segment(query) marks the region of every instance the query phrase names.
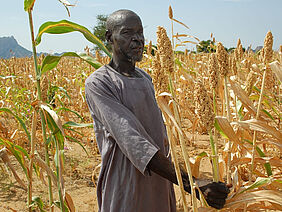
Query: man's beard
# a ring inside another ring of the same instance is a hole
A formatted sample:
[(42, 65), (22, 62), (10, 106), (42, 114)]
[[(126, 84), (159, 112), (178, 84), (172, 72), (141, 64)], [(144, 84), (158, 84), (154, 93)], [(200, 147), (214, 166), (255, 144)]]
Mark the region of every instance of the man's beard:
[(142, 60), (143, 56), (143, 50), (141, 54), (135, 54), (131, 55), (125, 52), (120, 48), (121, 53), (124, 55), (127, 60), (133, 63), (138, 62), (140, 62)]

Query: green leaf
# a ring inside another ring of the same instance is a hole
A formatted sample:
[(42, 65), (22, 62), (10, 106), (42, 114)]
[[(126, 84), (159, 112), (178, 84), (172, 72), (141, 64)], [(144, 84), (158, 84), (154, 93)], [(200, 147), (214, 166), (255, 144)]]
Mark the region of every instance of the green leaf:
[(32, 198), (32, 202), (30, 206), (28, 207), (31, 207), (37, 205), (40, 210), (40, 212), (44, 212), (46, 211), (42, 208), (44, 208), (44, 204), (41, 198), (37, 196), (33, 197)]
[(74, 127), (78, 128), (83, 127), (88, 127), (92, 128), (93, 127), (93, 123), (84, 123), (86, 124), (81, 123), (77, 123), (72, 121), (69, 121), (65, 123), (64, 122), (63, 127)]
[(258, 177), (254, 183), (245, 189), (240, 192), (239, 194), (240, 194), (249, 190), (251, 190), (257, 188), (266, 184), (269, 184), (272, 180), (272, 178), (264, 178)]
[(84, 151), (87, 155), (89, 158), (89, 155), (87, 151), (83, 145), (82, 146), (81, 142), (74, 138), (70, 136), (65, 135), (67, 136), (66, 137), (69, 141), (74, 142), (80, 145)]
[(80, 132), (69, 127), (64, 127), (63, 125), (63, 128), (69, 131), (75, 132), (76, 133), (82, 136), (83, 136), (85, 135)]
[(16, 118), (26, 133), (27, 136), (29, 141), (31, 141), (31, 137), (29, 132), (28, 131), (26, 126), (24, 122), (20, 117), (13, 113), (10, 109), (6, 108), (0, 108), (0, 112), (3, 111), (1, 112), (5, 112), (10, 114)]
[(275, 121), (275, 120), (269, 112), (264, 109), (262, 109), (262, 113), (263, 112), (270, 118), (274, 121)]
[(74, 113), (76, 115), (78, 115), (76, 116), (82, 120), (80, 121), (83, 121), (83, 117), (77, 112), (68, 108), (62, 107), (58, 109), (57, 112), (57, 113), (61, 111), (66, 111)]
[[(264, 166), (268, 176), (271, 176), (273, 174), (272, 171), (270, 163), (265, 163)], [(257, 146), (256, 145), (256, 150), (258, 153), (260, 157), (266, 157), (266, 156), (262, 150)], [(249, 144), (253, 145), (253, 142), (247, 139), (245, 139), (243, 140), (249, 143)]]
[(27, 151), (22, 147), (18, 145), (14, 145), (16, 149), (17, 149), (21, 152), (29, 159), (29, 155)]
[(215, 127), (218, 131), (224, 138), (229, 139), (228, 137), (223, 131), (220, 127), (218, 122), (215, 118), (215, 122), (214, 125)]
[(201, 153), (196, 156), (199, 157), (205, 157), (209, 155), (205, 152), (201, 152)]
[(41, 104), (40, 106), (45, 114), (46, 114), (45, 116), (47, 120), (47, 124), (49, 129), (51, 130), (52, 134), (56, 140), (59, 144), (59, 146), (60, 150), (64, 149), (64, 131), (62, 126), (61, 121), (55, 111), (51, 110), (46, 104)]
[(15, 147), (15, 145), (11, 142), (5, 139), (3, 139), (0, 137), (1, 144), (3, 144), (11, 153), (16, 159), (19, 163), (23, 170), (26, 175), (27, 179), (28, 178), (27, 167), (25, 166), (24, 159), (22, 156), (21, 151), (18, 151)]
[(54, 90), (54, 92), (58, 91), (58, 90), (63, 92), (68, 99), (72, 99), (71, 98), (68, 94), (66, 90), (67, 89), (65, 89), (62, 87), (56, 86), (52, 86), (51, 89), (52, 93)]
[(91, 57), (84, 53), (66, 52), (60, 56), (48, 55), (45, 57), (42, 63), (41, 70), (41, 75), (38, 77), (40, 77), (45, 73), (50, 70), (54, 69), (57, 65), (62, 57), (76, 57), (80, 58), (88, 63), (96, 69), (100, 68), (102, 65), (102, 64), (98, 62), (92, 57)]
[(94, 35), (85, 27), (75, 23), (65, 20), (60, 20), (62, 21), (54, 22), (46, 22), (40, 26), (39, 31), (36, 38), (36, 45), (38, 45), (41, 41), (41, 37), (43, 33), (56, 34), (60, 34), (72, 32), (77, 31), (82, 33), (87, 40), (94, 44), (95, 44), (110, 57), (111, 57), (111, 55), (107, 48), (104, 45), (101, 40), (100, 40)]
[[(53, 204), (60, 209), (61, 209), (61, 205), (60, 201), (54, 201)], [(70, 211), (69, 210), (65, 203), (64, 204), (64, 211), (66, 212)]]
[(31, 11), (33, 8), (35, 1), (36, 0), (24, 0), (24, 10), (27, 11)]

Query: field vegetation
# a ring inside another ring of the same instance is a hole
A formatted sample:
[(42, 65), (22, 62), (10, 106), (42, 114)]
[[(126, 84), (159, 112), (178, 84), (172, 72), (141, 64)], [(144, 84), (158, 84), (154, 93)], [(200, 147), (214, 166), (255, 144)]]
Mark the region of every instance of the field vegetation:
[[(169, 138), (171, 156), (174, 162), (181, 188), (179, 165), (183, 166), (188, 171), (190, 179), (201, 176), (201, 163), (207, 158), (212, 170), (211, 180), (224, 182), (233, 185), (226, 204), (222, 211), (253, 211), (282, 210), (282, 157), (281, 152), (282, 146), (281, 113), (282, 48), (278, 51), (273, 51), (273, 36), (270, 31), (266, 35), (263, 48), (260, 52), (244, 51), (240, 39), (235, 50), (227, 52), (222, 43), (211, 35), (210, 52), (194, 53), (187, 51), (174, 51), (180, 46), (190, 42), (200, 46), (200, 40), (190, 35), (173, 33), (173, 24), (186, 25), (175, 19), (170, 7), (169, 18), (172, 23), (172, 34), (168, 35), (163, 27), (157, 28), (157, 43), (155, 48), (150, 41), (146, 46), (143, 61), (137, 65), (150, 74), (155, 87), (156, 97), (163, 114)], [(73, 203), (74, 196), (68, 192), (68, 187), (73, 179), (67, 175), (73, 175), (73, 162), (64, 153), (70, 150), (67, 144), (74, 143), (87, 153), (89, 158), (96, 161), (87, 172), (91, 177), (87, 180), (95, 187), (100, 159), (94, 139), (91, 118), (85, 101), (84, 90), (85, 79), (100, 66), (109, 62), (111, 56), (104, 46), (82, 26), (61, 20), (60, 22), (49, 22), (42, 25), (36, 38), (31, 39), (33, 44), (39, 44), (43, 33), (51, 33), (79, 31), (91, 42), (97, 44), (106, 54), (101, 56), (98, 52), (93, 56), (87, 47), (84, 54), (66, 53), (61, 56), (36, 56), (36, 50), (33, 58), (13, 58), (0, 61), (0, 173), (16, 183), (19, 189), (25, 191), (27, 204), (25, 211), (56, 211), (55, 207), (62, 211), (82, 211)], [(178, 206), (184, 211), (213, 211), (201, 197), (201, 201), (196, 200), (194, 192), (191, 197), (181, 189), (179, 193), (181, 200)], [(199, 135), (205, 135), (210, 143), (202, 152), (190, 153), (191, 148), (197, 149), (199, 145)], [(48, 195), (35, 195), (33, 184), (42, 184)], [(26, 4), (26, 10), (31, 15), (31, 5)], [(7, 206), (3, 210), (20, 211)], [(199, 186), (192, 183), (193, 191)], [(64, 23), (65, 28), (55, 28)]]

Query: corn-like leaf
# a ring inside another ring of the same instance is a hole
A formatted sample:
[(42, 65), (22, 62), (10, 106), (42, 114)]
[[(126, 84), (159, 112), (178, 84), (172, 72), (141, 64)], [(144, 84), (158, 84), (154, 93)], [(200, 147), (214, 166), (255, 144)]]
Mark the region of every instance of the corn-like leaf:
[(271, 69), (275, 74), (281, 83), (282, 81), (282, 65), (277, 61), (273, 61), (275, 62), (269, 63)]
[(232, 127), (226, 117), (216, 116), (215, 121), (216, 121), (216, 125), (215, 126), (220, 128), (228, 138), (230, 140), (241, 146), (242, 148), (246, 149), (246, 148), (242, 143), (239, 138), (234, 131)]
[(28, 207), (31, 207), (35, 205), (37, 205), (40, 211), (41, 212), (45, 212), (44, 208), (44, 204), (41, 198), (37, 196), (33, 197), (32, 198), (32, 202), (30, 206)]
[(69, 127), (80, 128), (84, 127), (88, 127), (92, 128), (93, 127), (93, 123), (78, 123), (71, 121), (69, 121), (63, 124), (63, 126), (64, 128)]
[[(270, 176), (272, 175), (272, 171), (271, 166), (268, 162), (264, 164), (264, 166), (269, 177)], [(260, 157), (266, 157), (266, 156), (261, 149), (257, 146), (256, 145), (256, 150), (258, 153)], [(253, 145), (252, 141), (251, 141), (247, 139), (243, 139), (246, 141), (250, 144)]]
[(193, 38), (197, 40), (199, 43), (200, 41), (200, 39), (194, 36), (185, 34), (180, 34), (176, 33), (176, 34), (172, 36), (178, 39), (180, 37), (184, 37)]
[(246, 188), (247, 189), (242, 190), (239, 194), (240, 194), (253, 189), (258, 188), (264, 185), (271, 183), (271, 181), (274, 179), (270, 178), (264, 178), (258, 177), (254, 183)]
[(112, 57), (110, 53), (103, 43), (93, 34), (85, 27), (75, 23), (65, 20), (60, 20), (62, 21), (54, 22), (46, 22), (40, 26), (37, 36), (35, 40), (37, 45), (41, 42), (41, 38), (43, 33), (56, 34), (60, 34), (72, 32), (77, 31), (82, 33), (87, 40), (96, 45), (110, 57)]
[(197, 178), (199, 177), (199, 173), (200, 163), (202, 159), (203, 158), (209, 155), (205, 152), (203, 152), (201, 153), (198, 155), (197, 155), (195, 160), (193, 164), (192, 162), (193, 165), (191, 166), (192, 170), (192, 175)]
[[(281, 161), (280, 159), (276, 157), (270, 158), (265, 157), (263, 158), (256, 158), (254, 159), (255, 163), (266, 164), (264, 163), (269, 163), (274, 166), (279, 167), (281, 167)], [(241, 158), (233, 159), (231, 162), (232, 166), (236, 166), (244, 164), (247, 164), (251, 162), (251, 158), (248, 158), (244, 157), (246, 158)]]
[(172, 113), (170, 109), (169, 108), (169, 107), (164, 98), (165, 97), (159, 96), (158, 100), (157, 98), (158, 102), (158, 103), (163, 111), (166, 113), (171, 120), (173, 124), (174, 124), (176, 128), (179, 133), (179, 134), (183, 135), (182, 129), (179, 126)]
[[(58, 208), (61, 210), (62, 210), (60, 201), (54, 201), (53, 204)], [(70, 211), (69, 210), (66, 204), (64, 204), (64, 211), (66, 212)]]
[(281, 206), (282, 204), (282, 196), (280, 191), (266, 190), (258, 190), (260, 191), (249, 192), (243, 193), (236, 196), (226, 201), (226, 206), (225, 204), (224, 208), (234, 209), (240, 205), (241, 204), (250, 203), (254, 203), (262, 201), (266, 201), (268, 202), (277, 204)]
[(23, 155), (27, 154), (26, 150), (25, 153), (21, 151), (22, 147), (19, 151), (16, 146), (13, 142), (11, 142), (5, 139), (2, 139), (0, 136), (0, 144), (3, 144), (12, 155), (16, 158), (23, 170), (26, 175), (27, 176), (28, 176), (27, 167), (24, 160), (25, 160)]
[(234, 92), (235, 94), (248, 110), (254, 114), (256, 114), (256, 109), (246, 93), (237, 83), (231, 80), (229, 80), (231, 87), (231, 88)]
[(80, 58), (88, 63), (96, 69), (100, 68), (102, 65), (102, 64), (98, 62), (92, 57), (91, 57), (84, 53), (66, 52), (60, 56), (48, 55), (45, 57), (42, 63), (41, 70), (41, 76), (46, 73), (46, 72), (55, 68), (59, 62), (61, 58), (66, 57), (76, 57)]
[(250, 120), (235, 122), (234, 123), (239, 125), (247, 129), (254, 130), (270, 134), (276, 138), (281, 144), (282, 142), (282, 133), (278, 130), (277, 130), (273, 127), (270, 126), (264, 121), (254, 119), (250, 119)]
[(65, 136), (64, 133), (64, 132), (61, 120), (60, 119), (54, 110), (50, 109), (50, 107), (48, 107), (45, 103), (44, 105), (43, 103), (39, 106), (48, 113), (52, 119), (51, 121), (55, 128), (60, 128), (58, 129), (62, 132), (63, 136)]
[(68, 108), (64, 107), (60, 107), (60, 108), (56, 110), (57, 113), (61, 111), (65, 111), (73, 113), (79, 118), (80, 118), (81, 121), (83, 121), (83, 117), (77, 112)]
[(173, 18), (172, 19), (172, 20), (184, 26), (185, 28), (190, 29), (187, 25), (182, 22), (179, 21)]
[(0, 157), (7, 166), (8, 167), (9, 167), (13, 174), (16, 180), (25, 190), (27, 189), (25, 184), (24, 183), (18, 175), (16, 171), (9, 158), (6, 148), (2, 148), (4, 149), (0, 149)]
[(1, 112), (5, 112), (10, 114), (16, 118), (26, 133), (27, 136), (29, 141), (31, 141), (31, 137), (29, 132), (28, 131), (26, 126), (24, 122), (20, 117), (13, 113), (10, 109), (6, 108), (0, 108), (0, 112), (3, 111)]
[(27, 11), (27, 12), (32, 10), (35, 2), (35, 0), (24, 0), (24, 10)]
[(70, 211), (71, 212), (75, 212), (75, 207), (72, 199), (70, 195), (66, 192), (65, 195), (65, 200)]
[(45, 161), (42, 160), (38, 154), (39, 153), (35, 153), (34, 162), (35, 163), (40, 167), (41, 167), (42, 170), (46, 171), (46, 172), (51, 178), (54, 185), (57, 185), (57, 180), (56, 176), (51, 168), (47, 165)]
[(84, 151), (87, 155), (88, 157), (89, 155), (87, 151), (83, 145), (80, 143), (82, 142), (80, 142), (76, 139), (70, 136), (65, 135), (67, 136), (66, 137), (69, 141), (74, 142), (80, 145)]

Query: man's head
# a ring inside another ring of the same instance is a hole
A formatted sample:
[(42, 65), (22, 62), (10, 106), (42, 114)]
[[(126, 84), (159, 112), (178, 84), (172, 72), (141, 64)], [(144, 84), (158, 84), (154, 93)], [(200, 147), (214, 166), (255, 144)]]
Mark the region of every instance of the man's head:
[(114, 56), (122, 60), (127, 60), (132, 62), (141, 61), (144, 47), (144, 41), (143, 28), (141, 20), (137, 14), (132, 11), (128, 10), (118, 10), (111, 14), (108, 18), (106, 24), (107, 31), (106, 32), (106, 38), (109, 43), (111, 43), (113, 51)]

